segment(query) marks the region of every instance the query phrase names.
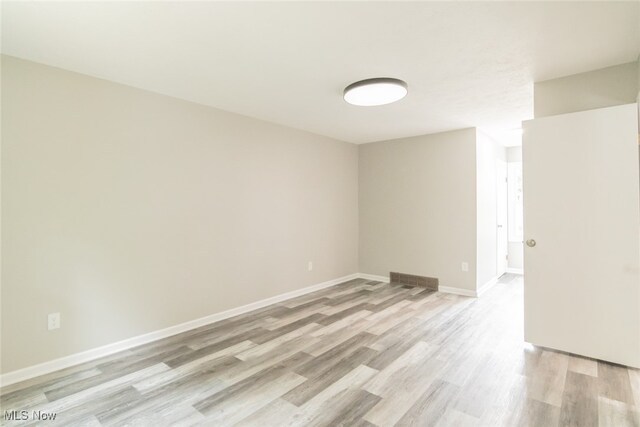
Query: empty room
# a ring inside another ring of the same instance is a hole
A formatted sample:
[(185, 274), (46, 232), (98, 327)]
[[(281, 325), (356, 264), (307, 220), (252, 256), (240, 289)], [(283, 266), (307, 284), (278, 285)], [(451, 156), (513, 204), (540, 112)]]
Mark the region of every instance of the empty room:
[(0, 426), (349, 426), (370, 427), (411, 426), (633, 426), (640, 427), (640, 1), (449, 1), (437, 2), (299, 1), (1, 1), (0, 110), (1, 121)]

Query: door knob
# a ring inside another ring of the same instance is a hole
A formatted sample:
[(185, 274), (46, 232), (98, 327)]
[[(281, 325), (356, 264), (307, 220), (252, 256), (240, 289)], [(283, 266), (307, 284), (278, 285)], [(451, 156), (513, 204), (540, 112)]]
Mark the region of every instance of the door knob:
[(536, 241), (534, 239), (530, 239), (526, 241), (527, 246), (532, 247), (536, 246)]

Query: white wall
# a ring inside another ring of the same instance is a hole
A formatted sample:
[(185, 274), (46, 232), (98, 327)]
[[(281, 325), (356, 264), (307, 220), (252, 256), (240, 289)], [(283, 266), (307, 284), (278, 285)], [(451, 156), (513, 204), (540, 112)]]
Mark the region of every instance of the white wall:
[[(508, 268), (516, 270), (523, 270), (524, 266), (524, 244), (521, 242), (516, 242), (510, 241), (508, 244)], [(519, 272), (522, 273), (522, 271)]]
[(498, 160), (506, 162), (507, 158), (506, 148), (478, 129), (476, 137), (476, 165), (477, 205), (477, 287), (479, 288), (497, 276), (497, 234), (496, 230), (497, 222), (497, 185), (496, 164)]
[(638, 58), (635, 63), (636, 63), (636, 85), (637, 92), (636, 101), (640, 102), (640, 56), (639, 54)]
[(522, 162), (522, 147), (520, 146), (514, 146), (512, 147), (508, 147), (506, 148), (507, 162)]
[[(358, 152), (356, 146), (133, 88), (5, 56), (2, 65), (2, 373), (184, 322), (265, 298), (357, 272), (358, 246)], [(47, 313), (62, 313), (62, 329), (46, 331)], [(314, 261), (314, 271), (307, 272), (307, 261)]]
[[(522, 241), (512, 241), (510, 240), (508, 244), (508, 268), (518, 270), (522, 270), (524, 267), (524, 246)], [(507, 163), (520, 163), (520, 168), (522, 161), (522, 146), (507, 147)]]
[[(390, 270), (439, 278), (441, 285), (476, 291), (476, 132), (474, 128), (456, 131), (361, 145), (359, 147), (360, 272), (388, 276)], [(460, 265), (464, 261), (469, 263), (469, 272), (463, 272)]]
[[(637, 80), (637, 92), (636, 101), (639, 105), (640, 103), (640, 54), (637, 61), (636, 60)], [(638, 110), (638, 120), (639, 128), (638, 130), (640, 135), (640, 107)]]
[(638, 61), (550, 80), (534, 83), (534, 114), (536, 118), (605, 107), (632, 103), (636, 101), (640, 83), (638, 77)]

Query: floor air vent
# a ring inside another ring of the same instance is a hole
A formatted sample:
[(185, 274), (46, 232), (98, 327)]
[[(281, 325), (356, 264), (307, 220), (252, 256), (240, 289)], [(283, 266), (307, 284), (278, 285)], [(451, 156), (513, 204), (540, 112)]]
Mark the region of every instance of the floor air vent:
[(437, 278), (426, 277), (394, 272), (390, 272), (390, 281), (396, 283), (400, 283), (409, 285), (413, 286), (417, 286), (424, 287), (429, 289), (438, 290), (438, 286), (439, 282)]

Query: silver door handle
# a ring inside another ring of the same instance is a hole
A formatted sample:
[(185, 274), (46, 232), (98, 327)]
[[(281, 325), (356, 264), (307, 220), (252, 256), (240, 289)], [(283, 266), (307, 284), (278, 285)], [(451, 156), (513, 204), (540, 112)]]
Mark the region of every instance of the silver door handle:
[(534, 239), (530, 239), (526, 241), (527, 246), (531, 247), (535, 247), (536, 245), (536, 241)]

